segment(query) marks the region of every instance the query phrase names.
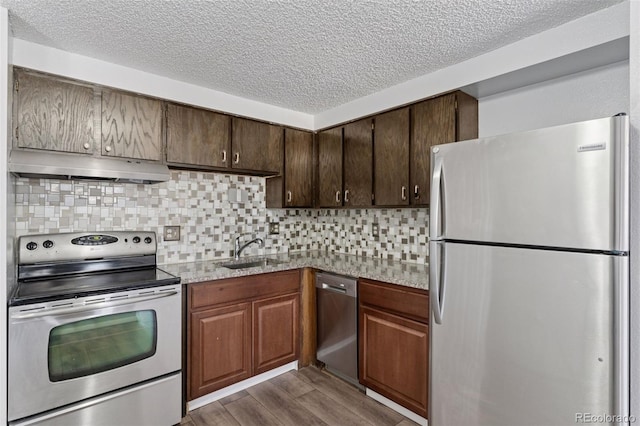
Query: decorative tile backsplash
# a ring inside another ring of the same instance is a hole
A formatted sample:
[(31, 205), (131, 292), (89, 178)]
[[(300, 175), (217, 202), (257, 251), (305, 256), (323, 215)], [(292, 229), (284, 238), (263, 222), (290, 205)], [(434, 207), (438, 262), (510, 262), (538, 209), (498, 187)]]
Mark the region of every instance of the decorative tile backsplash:
[[(427, 260), (428, 209), (298, 210), (283, 209), (267, 210), (265, 199), (265, 178), (186, 171), (171, 171), (171, 181), (150, 185), (96, 181), (77, 181), (17, 178), (15, 184), (16, 212), (16, 235), (40, 233), (127, 230), (133, 229), (155, 231), (158, 235), (158, 263), (173, 263), (228, 258), (231, 254), (237, 234), (246, 234), (245, 239), (259, 236), (266, 240), (263, 249), (254, 244), (246, 250), (246, 254), (269, 254), (293, 251), (325, 249), (332, 252), (356, 254), (422, 263)], [(181, 241), (166, 241), (162, 240), (163, 226), (178, 224), (181, 228)], [(269, 222), (279, 222), (279, 235), (267, 235)], [(379, 238), (372, 238), (371, 225), (375, 222), (380, 226)]]

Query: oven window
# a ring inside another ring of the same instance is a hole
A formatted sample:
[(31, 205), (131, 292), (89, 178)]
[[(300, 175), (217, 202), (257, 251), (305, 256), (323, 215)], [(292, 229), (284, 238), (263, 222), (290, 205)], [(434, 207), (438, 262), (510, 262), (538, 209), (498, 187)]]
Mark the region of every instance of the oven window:
[(66, 324), (53, 328), (50, 333), (48, 348), (49, 379), (54, 382), (81, 377), (113, 369), (139, 361), (154, 355), (156, 351), (157, 341), (157, 323), (155, 311), (149, 310), (107, 315)]

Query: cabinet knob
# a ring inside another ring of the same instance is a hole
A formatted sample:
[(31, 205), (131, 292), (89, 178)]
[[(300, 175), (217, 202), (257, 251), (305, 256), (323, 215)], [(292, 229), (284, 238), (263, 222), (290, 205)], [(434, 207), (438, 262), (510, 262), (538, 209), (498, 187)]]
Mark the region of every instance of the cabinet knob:
[(105, 151), (107, 152), (111, 152), (112, 148), (112, 147), (108, 145), (108, 146), (105, 147)]
[(407, 198), (406, 189), (406, 186), (402, 186), (401, 191), (401, 198), (404, 202)]
[(228, 151), (224, 150), (222, 152), (222, 162), (225, 163), (226, 163), (227, 159), (227, 152)]
[(292, 201), (292, 193), (291, 191), (287, 191), (287, 203), (291, 203)]
[(345, 190), (344, 197), (345, 204), (346, 203), (350, 202), (349, 201), (348, 194), (349, 196), (349, 190)]
[(86, 150), (89, 150), (91, 146), (90, 143), (86, 142), (83, 144), (83, 148)]
[(240, 155), (238, 151), (236, 154), (235, 152), (234, 158), (234, 162), (235, 164), (239, 164)]
[(419, 185), (415, 185), (414, 190), (414, 197), (417, 201), (420, 197), (419, 190)]
[(336, 193), (335, 200), (337, 204), (340, 204), (340, 193), (341, 193), (340, 191), (336, 191)]

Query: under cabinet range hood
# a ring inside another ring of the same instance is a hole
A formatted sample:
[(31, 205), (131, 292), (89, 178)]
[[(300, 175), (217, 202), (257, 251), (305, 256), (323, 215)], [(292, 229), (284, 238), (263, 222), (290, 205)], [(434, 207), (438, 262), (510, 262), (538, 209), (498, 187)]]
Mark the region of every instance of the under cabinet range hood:
[(144, 183), (156, 183), (170, 180), (169, 168), (165, 165), (150, 163), (136, 160), (72, 155), (68, 154), (47, 151), (47, 152), (12, 150), (9, 159), (9, 171), (19, 176), (42, 178), (50, 177), (68, 179), (108, 180), (119, 182)]

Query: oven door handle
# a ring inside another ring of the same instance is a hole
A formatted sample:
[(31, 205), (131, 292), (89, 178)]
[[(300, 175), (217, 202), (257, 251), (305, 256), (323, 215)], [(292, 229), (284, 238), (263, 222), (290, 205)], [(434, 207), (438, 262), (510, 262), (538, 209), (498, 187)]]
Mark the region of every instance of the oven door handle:
[(142, 302), (177, 295), (179, 291), (172, 291), (168, 292), (164, 292), (159, 294), (134, 296), (126, 298), (91, 303), (80, 306), (51, 308), (35, 311), (23, 312), (19, 312), (11, 315), (10, 319), (18, 319), (35, 318), (47, 316), (52, 316), (83, 312), (129, 304)]

